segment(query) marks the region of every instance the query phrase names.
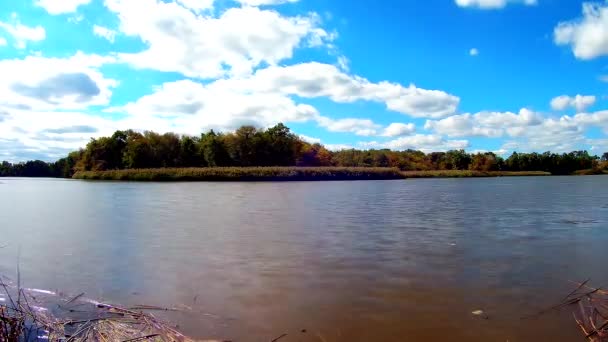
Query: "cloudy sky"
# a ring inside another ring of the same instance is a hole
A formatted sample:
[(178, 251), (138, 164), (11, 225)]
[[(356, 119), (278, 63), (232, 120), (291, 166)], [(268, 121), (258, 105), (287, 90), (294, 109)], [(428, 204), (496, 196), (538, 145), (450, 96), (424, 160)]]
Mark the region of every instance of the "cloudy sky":
[(599, 155), (608, 150), (608, 2), (584, 2), (573, 0), (384, 0), (372, 3), (366, 0), (337, 1), (327, 0), (22, 0), (0, 2), (0, 160), (55, 159), (86, 144), (90, 137), (108, 135), (117, 129), (168, 131), (193, 135), (209, 129), (230, 130), (246, 123), (264, 128), (282, 121), (309, 141), (318, 141), (334, 149), (350, 147), (365, 148), (419, 149), (427, 152), (462, 148), (472, 151), (566, 151), (583, 148)]

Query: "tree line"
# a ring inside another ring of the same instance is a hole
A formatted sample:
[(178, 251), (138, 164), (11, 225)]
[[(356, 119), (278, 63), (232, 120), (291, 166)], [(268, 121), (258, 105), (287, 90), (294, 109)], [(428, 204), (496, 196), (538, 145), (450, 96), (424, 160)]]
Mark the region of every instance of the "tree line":
[(217, 133), (212, 130), (199, 136), (180, 135), (173, 133), (137, 132), (132, 130), (116, 131), (112, 136), (93, 139), (82, 149), (72, 152), (66, 157), (51, 163), (37, 160), (13, 164), (5, 161), (0, 164), (0, 176), (31, 177), (71, 177), (75, 171), (97, 171), (123, 169), (138, 169), (172, 167), (215, 167), (230, 166), (237, 167), (260, 166), (332, 166), (355, 167), (394, 167), (406, 171), (448, 170), (503, 171), (546, 171), (555, 174), (570, 174), (579, 170), (608, 167), (608, 153), (604, 153), (601, 158), (582, 151), (559, 154), (547, 152), (543, 153), (514, 153), (506, 159), (491, 152), (481, 153), (468, 153), (463, 150), (427, 153), (415, 150), (395, 151), (386, 149), (372, 150), (361, 150), (351, 149), (332, 152), (319, 143), (312, 144), (305, 141), (282, 123), (267, 129), (258, 129), (252, 126), (243, 126), (231, 133)]

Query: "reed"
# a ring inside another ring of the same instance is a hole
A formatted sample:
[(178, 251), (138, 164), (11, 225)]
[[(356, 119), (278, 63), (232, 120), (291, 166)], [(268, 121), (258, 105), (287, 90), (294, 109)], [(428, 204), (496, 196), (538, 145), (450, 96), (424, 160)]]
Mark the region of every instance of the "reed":
[(193, 342), (194, 340), (184, 335), (168, 324), (156, 318), (148, 311), (157, 310), (178, 310), (171, 308), (162, 308), (150, 306), (143, 306), (128, 308), (97, 301), (87, 298), (82, 294), (71, 297), (52, 291), (25, 288), (9, 284), (0, 277), (0, 341), (16, 342), (20, 341), (27, 342), (39, 341), (66, 342), (103, 341), (109, 342), (120, 341)]
[(99, 171), (81, 171), (74, 174), (73, 178), (88, 180), (119, 180), (142, 181), (321, 181), (344, 180), (372, 180), (401, 179), (405, 177), (397, 168), (352, 167), (220, 167), (216, 168), (170, 168), (148, 169), (134, 169)]
[(541, 171), (483, 171), (461, 170), (431, 170), (429, 171), (404, 171), (402, 172), (406, 178), (454, 178), (477, 177), (511, 177), (534, 176), (550, 176), (552, 173)]

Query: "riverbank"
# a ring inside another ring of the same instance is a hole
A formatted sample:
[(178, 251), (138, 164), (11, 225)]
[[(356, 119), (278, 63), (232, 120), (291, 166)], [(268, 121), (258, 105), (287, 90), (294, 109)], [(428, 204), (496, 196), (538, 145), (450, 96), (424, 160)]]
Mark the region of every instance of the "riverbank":
[(142, 181), (320, 181), (343, 180), (380, 180), (403, 179), (404, 175), (397, 168), (333, 167), (220, 167), (216, 168), (171, 168), (149, 169), (135, 169), (100, 171), (92, 171), (76, 172), (72, 178), (87, 180), (119, 180)]
[(518, 172), (498, 171), (444, 170), (420, 171), (401, 171), (395, 168), (355, 167), (221, 167), (217, 168), (170, 168), (148, 169), (136, 169), (97, 171), (79, 171), (72, 178), (86, 180), (116, 180), (139, 181), (321, 181), (344, 180), (385, 180), (415, 178), (447, 178), (492, 177), (541, 176), (550, 176), (550, 173), (541, 171), (522, 171)]
[(402, 174), (407, 178), (463, 178), (486, 177), (511, 177), (534, 176), (551, 176), (551, 173), (542, 171), (482, 171), (460, 170), (432, 170), (430, 171), (403, 171)]

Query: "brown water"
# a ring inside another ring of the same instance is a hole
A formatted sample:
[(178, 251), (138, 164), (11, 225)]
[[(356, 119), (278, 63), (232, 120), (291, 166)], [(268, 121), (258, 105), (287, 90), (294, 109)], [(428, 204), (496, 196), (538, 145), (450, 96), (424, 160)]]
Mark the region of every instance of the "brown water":
[[(19, 179), (0, 179), (0, 245), (10, 245), (0, 250), (0, 273), (14, 276), (18, 257), (23, 282), (32, 287), (58, 289), (125, 304), (175, 305), (184, 304), (193, 307), (193, 314), (175, 313), (168, 316), (186, 332), (198, 338), (221, 338), (236, 341), (268, 341), (284, 333), (289, 335), (279, 341), (298, 341), (583, 341), (568, 311), (521, 319), (557, 302), (574, 287), (567, 281), (591, 278), (596, 286), (608, 285), (608, 176), (582, 177), (464, 179), (304, 183), (133, 183)], [(486, 321), (470, 313), (482, 308), (490, 317)]]

